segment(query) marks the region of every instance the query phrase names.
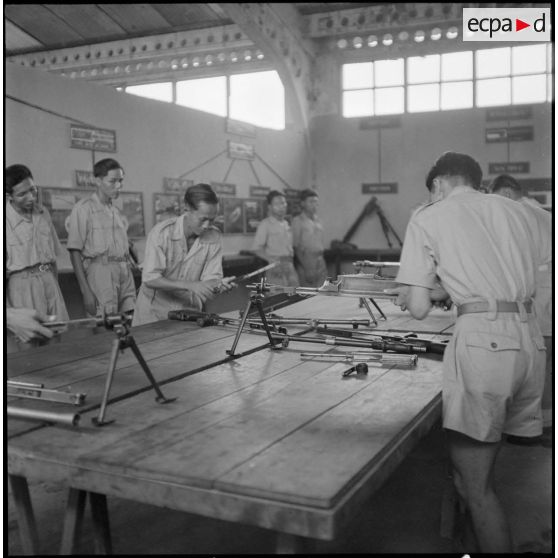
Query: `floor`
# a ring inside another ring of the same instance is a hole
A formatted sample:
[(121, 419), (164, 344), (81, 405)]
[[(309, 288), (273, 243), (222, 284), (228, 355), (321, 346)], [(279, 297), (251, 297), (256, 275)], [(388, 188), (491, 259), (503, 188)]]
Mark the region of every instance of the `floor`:
[[(440, 511), (447, 480), (447, 463), (442, 429), (437, 423), (368, 503), (342, 536), (334, 542), (319, 542), (313, 550), (319, 554), (336, 553), (434, 553), (471, 552), (458, 543), (440, 535)], [(263, 529), (208, 519), (111, 497), (108, 501), (114, 554), (237, 554), (274, 553), (275, 536)], [(497, 462), (497, 489), (510, 521), (516, 552), (553, 553), (553, 450), (548, 448), (514, 446), (504, 443)], [(66, 494), (61, 485), (34, 482), (30, 488), (37, 523), (42, 554), (53, 555), (58, 553)], [(22, 553), (13, 501), (9, 490), (8, 505), (8, 556)], [(87, 509), (78, 554), (94, 553), (89, 509)]]

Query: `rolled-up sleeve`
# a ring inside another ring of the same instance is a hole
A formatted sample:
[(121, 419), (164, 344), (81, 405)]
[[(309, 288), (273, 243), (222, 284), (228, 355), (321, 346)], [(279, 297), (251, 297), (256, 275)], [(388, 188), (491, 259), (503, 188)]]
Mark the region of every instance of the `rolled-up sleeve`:
[(433, 256), (433, 252), (432, 248), (429, 244), (427, 235), (415, 218), (412, 218), (408, 225), (402, 250), (399, 271), (396, 278), (396, 282), (404, 284), (423, 287), (431, 289), (436, 286), (436, 264)]
[(151, 231), (146, 241), (142, 275), (142, 282), (145, 283), (164, 276), (165, 271), (167, 267), (167, 259), (164, 247), (165, 245), (165, 241), (164, 234), (158, 234), (158, 231)]
[(88, 217), (87, 209), (82, 205), (75, 205), (71, 212), (69, 220), (69, 226), (67, 248), (82, 251), (85, 245), (87, 235)]

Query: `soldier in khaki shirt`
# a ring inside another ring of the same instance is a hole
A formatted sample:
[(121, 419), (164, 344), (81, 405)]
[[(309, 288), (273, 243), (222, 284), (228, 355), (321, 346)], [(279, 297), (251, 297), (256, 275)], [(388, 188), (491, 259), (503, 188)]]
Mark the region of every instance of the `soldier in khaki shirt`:
[(270, 263), (277, 262), (277, 266), (267, 272), (266, 278), (269, 283), (284, 286), (299, 286), (299, 278), (294, 266), (293, 259), (294, 254), (292, 233), (288, 222), (285, 218), (287, 209), (287, 203), (284, 194), (276, 190), (272, 190), (267, 196), (268, 208), (269, 215), (259, 223), (253, 243), (253, 251), (259, 256)]
[(26, 166), (17, 164), (5, 169), (5, 192), (6, 196), (5, 229), (6, 258), (5, 263), (7, 275), (6, 302), (8, 307), (33, 309), (43, 316), (54, 315), (60, 320), (68, 320), (68, 315), (66, 307), (57, 279), (56, 256), (62, 254), (63, 250), (47, 210), (37, 204), (37, 192), (31, 172)]
[(318, 287), (323, 284), (327, 276), (327, 269), (323, 254), (325, 241), (323, 227), (316, 214), (319, 202), (317, 191), (307, 189), (302, 192), (300, 197), (302, 213), (292, 218), (292, 225), (293, 243), (295, 255), (297, 260), (297, 269), (300, 280), (301, 286), (312, 287)]
[[(397, 281), (407, 286), (399, 288), (398, 304), (418, 319), (426, 317), (434, 300), (441, 300), (448, 296), (456, 304), (458, 316), (453, 337), (444, 354), (443, 399), (443, 425), (446, 430), (455, 486), (468, 510), (480, 552), (512, 552), (512, 544), (508, 523), (494, 489), (494, 466), (503, 433), (524, 436), (536, 436), (542, 432), (541, 401), (544, 378), (545, 345), (532, 307), (537, 267), (551, 262), (551, 229), (520, 204), (499, 196), (479, 192), (483, 172), (477, 162), (467, 155), (449, 152), (440, 157), (429, 173), (426, 182), (437, 201), (416, 211), (408, 224)], [(442, 288), (436, 289), (438, 277)]]
[(230, 278), (223, 278), (221, 233), (212, 225), (217, 215), (218, 197), (208, 184), (197, 184), (187, 189), (184, 200), (186, 208), (185, 213), (178, 217), (173, 217), (155, 225), (147, 237), (143, 266), (142, 281), (136, 304), (132, 326), (140, 325), (166, 319), (169, 311), (186, 308), (202, 309), (204, 303), (220, 292), (228, 291), (235, 285)]
[(129, 246), (125, 220), (118, 208), (113, 205), (112, 201), (117, 198), (123, 182), (124, 172), (120, 164), (115, 159), (104, 159), (94, 164), (94, 173), (97, 183), (97, 190), (91, 196), (76, 203), (70, 215), (68, 241), (67, 246), (82, 295), (86, 313), (93, 316), (105, 313), (128, 312), (133, 310), (136, 296), (135, 287), (128, 254)]
[[(553, 441), (553, 421), (553, 361), (554, 353), (553, 349), (552, 288), (552, 270), (550, 266), (544, 265), (538, 269), (537, 278), (537, 288), (534, 299), (537, 319), (544, 338), (546, 349), (546, 362), (545, 383), (542, 401), (543, 427), (543, 436), (539, 438), (532, 438), (508, 437), (508, 442), (524, 445), (541, 444), (547, 447), (552, 447)], [(503, 196), (523, 204), (534, 212), (538, 212), (541, 219), (548, 221), (550, 227), (552, 219), (551, 214), (542, 208), (536, 201), (524, 196), (522, 187), (513, 177), (504, 174), (496, 177), (492, 182), (489, 189), (492, 193)]]

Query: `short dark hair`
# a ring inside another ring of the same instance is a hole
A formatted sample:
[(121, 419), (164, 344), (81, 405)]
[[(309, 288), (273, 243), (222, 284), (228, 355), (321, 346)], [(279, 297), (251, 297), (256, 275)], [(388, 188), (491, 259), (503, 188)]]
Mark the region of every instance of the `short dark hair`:
[(279, 196), (286, 197), (284, 193), (278, 190), (271, 190), (267, 195), (267, 197), (266, 197), (268, 205), (272, 205), (271, 204), (274, 198)]
[(184, 201), (186, 205), (195, 210), (199, 208), (200, 202), (217, 205), (219, 201), (217, 195), (210, 185), (205, 183), (199, 183), (187, 188), (184, 197)]
[(492, 193), (495, 193), (502, 189), (507, 188), (511, 189), (513, 191), (521, 198), (524, 194), (523, 189), (519, 182), (511, 176), (506, 174), (502, 174), (494, 178), (489, 187), (489, 191)]
[(94, 176), (98, 178), (102, 178), (106, 176), (112, 170), (119, 169), (123, 170), (123, 168), (117, 160), (110, 158), (106, 158), (101, 160), (94, 164), (93, 170)]
[(446, 152), (437, 160), (435, 164), (430, 170), (426, 178), (426, 186), (431, 192), (433, 180), (439, 176), (458, 176), (462, 177), (476, 190), (480, 189), (482, 178), (482, 170), (478, 162), (470, 156), (465, 154), (454, 152)]
[(15, 164), (10, 166), (5, 169), (5, 194), (12, 194), (15, 186), (16, 186), (24, 180), (28, 178), (33, 179), (33, 175), (28, 167), (22, 164)]
[(312, 197), (319, 197), (317, 191), (310, 189), (304, 189), (300, 194), (300, 201), (305, 201), (307, 198)]

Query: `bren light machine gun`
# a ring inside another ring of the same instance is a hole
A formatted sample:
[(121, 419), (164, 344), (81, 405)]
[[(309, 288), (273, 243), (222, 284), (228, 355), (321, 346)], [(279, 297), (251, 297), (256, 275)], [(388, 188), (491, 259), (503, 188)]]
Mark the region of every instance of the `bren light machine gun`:
[(170, 403), (177, 398), (167, 398), (163, 394), (140, 351), (130, 331), (131, 316), (124, 314), (108, 314), (101, 317), (79, 319), (66, 321), (45, 322), (43, 325), (52, 329), (57, 333), (76, 327), (91, 327), (104, 326), (107, 330), (111, 330), (117, 335), (113, 342), (104, 391), (98, 416), (91, 419), (94, 425), (99, 426), (110, 424), (115, 420), (106, 421), (105, 416), (109, 395), (115, 372), (119, 351), (130, 348), (146, 375), (157, 395), (156, 402), (162, 404)]
[[(265, 274), (258, 283), (247, 285), (250, 290), (250, 296), (247, 304), (238, 322), (238, 328), (231, 349), (225, 352), (230, 356), (237, 356), (235, 351), (251, 310), (255, 305), (261, 321), (250, 320), (248, 324), (254, 328), (264, 330), (272, 349), (277, 349), (283, 347), (290, 336), (286, 335), (286, 331), (278, 332), (277, 327), (277, 317), (266, 316), (263, 307), (263, 301), (265, 293), (284, 293), (290, 296), (297, 294), (305, 295), (343, 296), (374, 299), (373, 297), (394, 299), (395, 295), (385, 294), (385, 289), (393, 288), (398, 284), (383, 279), (377, 280), (365, 274), (339, 276), (337, 281), (326, 280), (320, 288), (298, 287), (286, 287), (268, 284), (265, 280)], [(169, 319), (176, 319), (188, 321), (195, 321), (201, 326), (217, 324), (223, 325), (236, 323), (236, 320), (215, 315), (199, 313), (195, 311), (186, 309), (171, 311), (168, 315)], [(358, 342), (342, 340), (344, 344), (351, 346), (364, 346)], [(372, 312), (370, 306), (365, 304), (376, 326), (377, 321)], [(346, 320), (356, 329), (360, 324), (354, 321)], [(318, 322), (310, 320), (310, 327), (316, 327)], [(301, 318), (293, 323), (302, 323)], [(323, 324), (328, 322), (324, 319)]]
[(369, 314), (374, 326), (379, 325), (372, 309), (370, 301), (385, 320), (386, 317), (374, 299), (386, 299), (395, 300), (396, 295), (386, 293), (385, 290), (395, 288), (399, 285), (394, 280), (369, 274), (358, 273), (356, 274), (339, 275), (335, 281), (328, 277), (320, 288), (306, 287), (287, 287), (263, 283), (246, 286), (249, 288), (272, 294), (284, 293), (290, 296), (297, 295), (344, 296), (358, 298)]

